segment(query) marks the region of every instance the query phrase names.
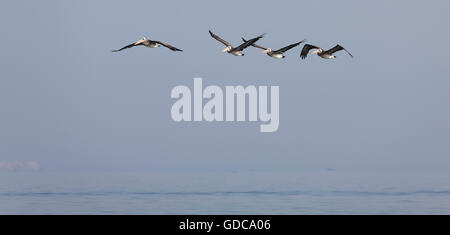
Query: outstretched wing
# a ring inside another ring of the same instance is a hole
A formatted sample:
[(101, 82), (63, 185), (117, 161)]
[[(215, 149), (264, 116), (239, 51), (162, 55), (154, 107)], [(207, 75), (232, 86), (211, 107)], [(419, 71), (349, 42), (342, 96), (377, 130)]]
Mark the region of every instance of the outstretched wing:
[(131, 48), (142, 44), (133, 43), (131, 44), (130, 44), (126, 46), (124, 46), (123, 48), (116, 50), (111, 51), (113, 52), (117, 52), (121, 51), (125, 49)]
[(283, 53), (299, 45), (304, 42), (306, 41), (304, 40), (300, 41), (300, 42), (289, 45), (278, 50), (275, 52), (282, 53)]
[(226, 41), (221, 38), (210, 31), (209, 32), (210, 34), (213, 38), (222, 43), (228, 47), (232, 47), (232, 45)]
[(234, 51), (241, 51), (250, 46), (254, 44), (255, 42), (264, 37), (264, 34), (263, 34), (259, 36), (251, 39), (245, 42), (237, 47), (232, 50)]
[(312, 45), (309, 44), (305, 44), (301, 52), (300, 56), (303, 60), (304, 59), (306, 58), (308, 54), (311, 49), (320, 49), (319, 47)]
[[(256, 44), (252, 44), (251, 46), (265, 50), (267, 50), (267, 48), (260, 46)], [(247, 42), (247, 40), (243, 38), (241, 39), (245, 42)]]
[(353, 55), (343, 47), (339, 45), (336, 45), (336, 46), (329, 50), (324, 53), (331, 54), (332, 54), (341, 50), (342, 50), (346, 51), (353, 59)]
[(168, 48), (173, 51), (182, 51), (182, 50), (168, 44), (158, 41), (152, 41), (154, 42)]

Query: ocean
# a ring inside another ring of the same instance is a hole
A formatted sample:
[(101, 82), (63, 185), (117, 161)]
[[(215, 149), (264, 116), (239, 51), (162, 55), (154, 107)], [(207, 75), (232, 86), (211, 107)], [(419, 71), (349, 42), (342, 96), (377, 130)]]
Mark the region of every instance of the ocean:
[(33, 172), (0, 172), (0, 214), (450, 214), (450, 174), (446, 171), (431, 171), (426, 174), (417, 174), (413, 171), (345, 171), (337, 169), (321, 169), (295, 172), (261, 172), (255, 171), (235, 172), (54, 172), (45, 170)]

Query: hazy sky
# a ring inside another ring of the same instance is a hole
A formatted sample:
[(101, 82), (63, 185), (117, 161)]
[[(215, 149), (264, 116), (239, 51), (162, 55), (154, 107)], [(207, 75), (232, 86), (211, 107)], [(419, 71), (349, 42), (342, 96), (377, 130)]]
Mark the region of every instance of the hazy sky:
[[(345, 169), (359, 168), (368, 169), (446, 169), (450, 168), (450, 33), (448, 29), (450, 1), (172, 1), (24, 1), (2, 0), (0, 4), (0, 161), (31, 161), (39, 163), (43, 169), (70, 170), (285, 170), (330, 168)], [(170, 109), (175, 100), (170, 98), (170, 90), (177, 85), (193, 86), (193, 77), (202, 77), (204, 85), (255, 85), (280, 86), (280, 127), (276, 133), (259, 133), (259, 123), (206, 123), (176, 123), (171, 119)], [(339, 43), (353, 53), (354, 60), (341, 51), (335, 60), (324, 60), (314, 55), (303, 61), (299, 59), (300, 48), (289, 51), (284, 60), (276, 60), (260, 54), (258, 49), (249, 48), (241, 58), (219, 52), (224, 46), (208, 36), (209, 28), (232, 44), (240, 43), (240, 36), (248, 38), (267, 32), (259, 44), (276, 49), (305, 38), (311, 43), (328, 49)], [(166, 49), (133, 48), (118, 54), (110, 52), (139, 39), (143, 36), (166, 42), (185, 50), (179, 54)]]

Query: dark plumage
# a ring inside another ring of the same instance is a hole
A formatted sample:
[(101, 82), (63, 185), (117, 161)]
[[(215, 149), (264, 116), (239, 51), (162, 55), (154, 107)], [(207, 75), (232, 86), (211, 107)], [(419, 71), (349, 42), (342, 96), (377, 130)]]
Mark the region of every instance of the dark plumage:
[(117, 50), (113, 50), (113, 52), (117, 52), (121, 51), (125, 49), (131, 48), (137, 46), (144, 46), (148, 47), (153, 48), (159, 47), (161, 45), (168, 48), (173, 51), (182, 51), (182, 50), (170, 45), (159, 41), (155, 41), (147, 39), (148, 38), (143, 37), (143, 38), (136, 42), (123, 47), (123, 48)]
[[(263, 52), (260, 53), (265, 54), (266, 54), (271, 57), (276, 58), (282, 58), (286, 57), (282, 54), (285, 52), (299, 45), (304, 42), (306, 41), (304, 40), (301, 41), (293, 44), (292, 44), (277, 50), (271, 50), (273, 49), (263, 47), (256, 44), (252, 44), (252, 46), (258, 48), (263, 49)], [(247, 40), (243, 38), (241, 39), (245, 42), (247, 42)]]
[(260, 39), (264, 37), (264, 34), (246, 41), (237, 47), (234, 47), (229, 43), (221, 38), (210, 31), (209, 32), (209, 33), (213, 38), (227, 46), (224, 50), (221, 51), (226, 52), (238, 56), (244, 56), (244, 54), (242, 52), (244, 49), (252, 45)]
[(302, 50), (300, 56), (303, 59), (305, 59), (311, 49), (317, 49), (317, 51), (313, 51), (312, 53), (316, 53), (319, 56), (325, 59), (328, 59), (335, 58), (337, 57), (332, 54), (341, 50), (342, 50), (346, 51), (353, 59), (353, 55), (343, 47), (339, 45), (337, 45), (334, 47), (326, 51), (319, 47), (313, 45), (307, 44), (306, 43)]
[(305, 44), (301, 52), (300, 58), (301, 57), (303, 59), (304, 59), (308, 56), (307, 55), (311, 49), (321, 49), (318, 47), (313, 45), (307, 44)]

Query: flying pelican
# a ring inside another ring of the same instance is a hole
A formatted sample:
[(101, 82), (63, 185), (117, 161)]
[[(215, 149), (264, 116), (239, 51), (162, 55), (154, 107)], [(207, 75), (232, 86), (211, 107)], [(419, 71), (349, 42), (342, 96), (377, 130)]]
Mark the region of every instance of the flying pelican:
[(345, 50), (353, 59), (353, 55), (343, 47), (339, 45), (337, 45), (334, 47), (326, 51), (319, 47), (313, 45), (307, 44), (306, 43), (301, 52), (300, 58), (305, 59), (307, 56), (308, 52), (312, 49), (317, 49), (313, 51), (309, 54), (316, 54), (321, 57), (325, 59), (329, 59), (336, 58), (336, 56), (332, 54), (341, 50)]
[[(274, 58), (279, 59), (284, 58), (286, 57), (282, 54), (285, 52), (299, 45), (304, 42), (306, 41), (304, 40), (301, 41), (287, 46), (280, 49), (276, 50), (275, 51), (270, 48), (266, 48), (258, 45), (256, 44), (254, 44), (251, 46), (262, 49), (264, 50), (260, 53), (262, 54), (266, 54), (271, 57)], [(245, 42), (247, 42), (248, 41), (243, 38), (241, 39)]]
[(140, 46), (142, 45), (151, 48), (156, 48), (161, 46), (161, 45), (168, 48), (173, 51), (182, 51), (182, 50), (165, 43), (158, 41), (156, 41), (150, 40), (145, 37), (143, 37), (143, 38), (136, 42), (126, 46), (118, 50), (113, 50), (113, 52), (117, 52), (121, 51), (125, 49), (131, 48), (136, 46)]
[(242, 52), (244, 49), (250, 46), (254, 43), (265, 36), (263, 34), (255, 38), (249, 40), (245, 42), (237, 47), (234, 47), (229, 43), (218, 36), (209, 31), (210, 35), (215, 39), (224, 44), (227, 46), (226, 48), (221, 51), (223, 52), (227, 52), (236, 56), (244, 56), (244, 54)]

